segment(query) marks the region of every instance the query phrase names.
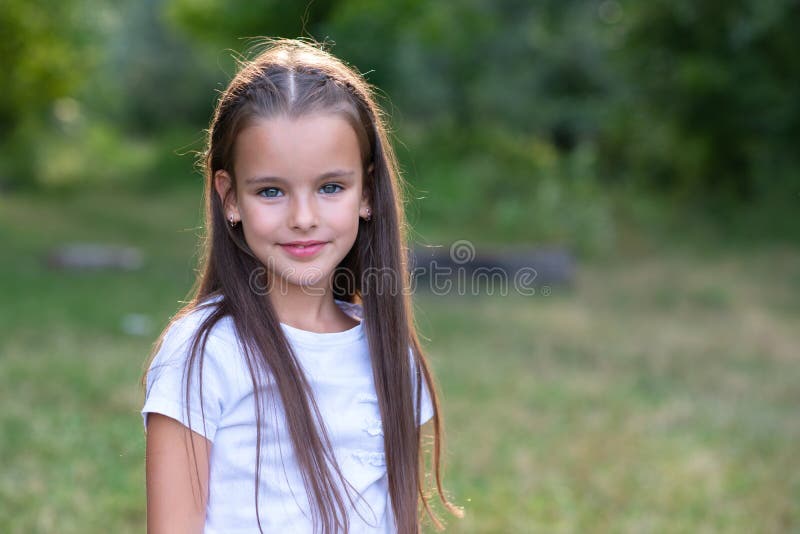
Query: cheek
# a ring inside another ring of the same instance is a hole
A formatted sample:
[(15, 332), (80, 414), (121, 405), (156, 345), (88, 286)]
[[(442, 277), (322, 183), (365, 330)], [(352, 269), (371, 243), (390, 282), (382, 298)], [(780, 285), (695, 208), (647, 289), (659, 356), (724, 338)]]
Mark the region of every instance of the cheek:
[(359, 208), (359, 203), (357, 199), (350, 198), (345, 202), (330, 205), (326, 218), (329, 224), (335, 227), (341, 231), (345, 230), (349, 230), (354, 227), (358, 228)]
[(242, 213), (243, 227), (246, 238), (251, 239), (263, 240), (271, 237), (277, 232), (278, 228), (277, 221), (280, 221), (281, 215), (277, 213), (267, 213), (256, 211)]
[(358, 232), (359, 222), (358, 204), (355, 204), (352, 209), (348, 210), (346, 216), (342, 216), (342, 224), (347, 230), (350, 233), (354, 236)]

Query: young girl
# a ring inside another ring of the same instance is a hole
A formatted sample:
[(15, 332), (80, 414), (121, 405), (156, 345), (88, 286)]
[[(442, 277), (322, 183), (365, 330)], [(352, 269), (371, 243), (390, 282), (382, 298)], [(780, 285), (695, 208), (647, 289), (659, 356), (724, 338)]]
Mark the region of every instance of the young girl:
[(461, 516), (442, 491), (440, 463), (442, 420), (431, 372), (415, 331), (411, 308), (398, 168), (381, 114), (367, 82), (352, 69), (311, 43), (272, 39), (256, 58), (244, 64), (218, 100), (203, 157), (207, 230), (201, 267), (189, 304), (179, 311), (159, 338), (145, 380), (146, 396), (142, 412), (147, 435), (147, 503), (149, 532), (251, 533), (418, 532), (420, 501), (438, 528), (442, 526), (428, 506), (419, 426), (432, 418), (433, 469), (438, 494), (448, 511)]

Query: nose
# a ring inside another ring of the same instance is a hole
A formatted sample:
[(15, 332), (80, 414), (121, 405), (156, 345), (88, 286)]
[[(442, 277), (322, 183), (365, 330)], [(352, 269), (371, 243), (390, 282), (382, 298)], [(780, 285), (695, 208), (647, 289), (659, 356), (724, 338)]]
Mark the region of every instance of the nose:
[(291, 204), (289, 222), (292, 229), (304, 231), (318, 227), (318, 221), (317, 208), (313, 195), (296, 195)]

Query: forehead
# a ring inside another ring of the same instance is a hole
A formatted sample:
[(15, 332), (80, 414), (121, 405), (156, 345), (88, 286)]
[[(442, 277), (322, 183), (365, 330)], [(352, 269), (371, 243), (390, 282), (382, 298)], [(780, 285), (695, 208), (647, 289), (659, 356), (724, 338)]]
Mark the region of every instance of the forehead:
[(302, 179), (317, 176), (332, 169), (346, 169), (357, 171), (361, 168), (360, 150), (356, 133), (346, 119), (338, 115), (328, 114), (316, 114), (293, 118), (281, 116), (267, 119), (259, 119), (241, 130), (237, 137), (234, 153), (234, 171), (238, 177), (245, 179), (260, 174), (276, 175), (292, 179)]

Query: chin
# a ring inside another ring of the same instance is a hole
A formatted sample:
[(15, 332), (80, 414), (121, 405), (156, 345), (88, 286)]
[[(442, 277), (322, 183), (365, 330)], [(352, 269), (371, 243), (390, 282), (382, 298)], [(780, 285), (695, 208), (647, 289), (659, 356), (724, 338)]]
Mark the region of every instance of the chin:
[(295, 274), (286, 280), (287, 282), (293, 285), (311, 289), (324, 289), (319, 286), (326, 280), (325, 273), (313, 268), (298, 274)]

